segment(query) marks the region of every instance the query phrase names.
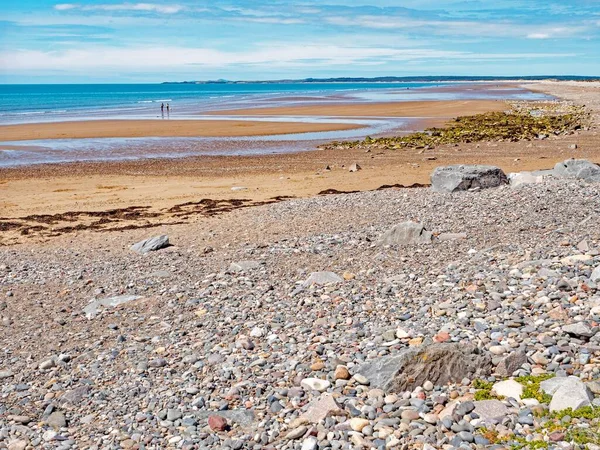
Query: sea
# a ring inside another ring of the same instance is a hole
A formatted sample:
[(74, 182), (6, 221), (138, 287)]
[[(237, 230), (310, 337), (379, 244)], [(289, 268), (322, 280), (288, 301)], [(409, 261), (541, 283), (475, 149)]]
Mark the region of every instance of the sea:
[[(207, 120), (202, 112), (220, 110), (220, 115), (211, 119), (234, 119), (227, 116), (227, 111), (232, 109), (319, 104), (421, 100), (488, 99), (530, 100), (548, 98), (544, 95), (517, 88), (509, 89), (491, 84), (485, 90), (465, 83), (462, 89), (447, 89), (458, 85), (446, 82), (308, 83), (287, 83), (143, 84), (65, 84), (43, 85), (0, 85), (0, 125), (68, 121), (115, 119), (135, 119), (164, 120), (165, 114), (160, 105), (169, 105), (169, 118), (181, 120)], [(400, 118), (383, 118), (375, 120), (316, 118), (272, 118), (268, 120), (332, 121), (361, 124), (364, 128), (353, 130), (246, 138), (126, 138), (62, 139), (4, 142), (0, 128), (0, 167), (7, 167), (46, 163), (167, 157), (181, 157), (208, 154), (236, 155), (285, 152), (312, 149), (320, 143), (331, 140), (362, 138), (368, 135), (382, 135), (407, 124)], [(235, 117), (236, 120), (256, 120), (256, 118)]]

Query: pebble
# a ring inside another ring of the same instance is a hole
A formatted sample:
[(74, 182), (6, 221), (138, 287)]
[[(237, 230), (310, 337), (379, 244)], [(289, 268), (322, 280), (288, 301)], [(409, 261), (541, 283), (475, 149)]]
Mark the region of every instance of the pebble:
[[(0, 260), (10, 262), (10, 269), (0, 267), (0, 285), (10, 287), (24, 308), (16, 314), (10, 299), (0, 310), (3, 325), (10, 318), (0, 363), (0, 442), (12, 449), (46, 448), (135, 449), (152, 448), (295, 449), (342, 450), (351, 448), (495, 448), (488, 437), (498, 433), (505, 448), (541, 440), (566, 450), (567, 434), (544, 425), (557, 401), (574, 405), (600, 405), (600, 286), (591, 276), (600, 266), (600, 237), (594, 227), (599, 221), (600, 185), (573, 180), (549, 180), (539, 184), (441, 195), (426, 189), (395, 189), (293, 200), (201, 218), (202, 226), (165, 225), (177, 246), (142, 257), (127, 249), (145, 236), (138, 229), (94, 237), (83, 233), (35, 247), (36, 254), (19, 246), (0, 246)], [(451, 380), (438, 379), (447, 368), (428, 371), (407, 387), (381, 382), (386, 373), (397, 381), (393, 366), (387, 373), (383, 360), (408, 350), (417, 352), (432, 342), (438, 345), (474, 345), (490, 369)], [(401, 248), (376, 245), (385, 231), (413, 216), (434, 233), (467, 233), (466, 239), (438, 240)], [(553, 376), (552, 401), (523, 398), (523, 376)], [(95, 296), (137, 296), (141, 299), (103, 310), (89, 320), (74, 305), (86, 305)], [(561, 420), (561, 427), (593, 427), (594, 420), (570, 417)], [(504, 398), (479, 401), (481, 393)], [(571, 386), (559, 391), (566, 378)], [(364, 371), (367, 365), (381, 370)]]

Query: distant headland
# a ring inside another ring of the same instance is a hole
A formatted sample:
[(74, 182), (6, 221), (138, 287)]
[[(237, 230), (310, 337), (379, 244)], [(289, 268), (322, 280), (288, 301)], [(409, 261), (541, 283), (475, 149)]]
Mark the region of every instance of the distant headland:
[(543, 80), (576, 81), (598, 81), (600, 77), (567, 75), (561, 76), (422, 76), (400, 77), (395, 76), (373, 77), (345, 77), (323, 78), (290, 79), (268, 80), (229, 80), (223, 79), (199, 81), (166, 81), (161, 84), (270, 84), (279, 83), (279, 84), (302, 83), (374, 83), (415, 82), (458, 82), (481, 81), (505, 81), (514, 80), (537, 81)]

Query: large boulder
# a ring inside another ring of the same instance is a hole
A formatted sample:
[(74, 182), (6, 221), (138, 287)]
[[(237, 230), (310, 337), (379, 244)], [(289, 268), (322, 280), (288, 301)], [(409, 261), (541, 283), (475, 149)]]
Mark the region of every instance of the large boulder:
[(477, 188), (482, 189), (496, 187), (508, 184), (508, 179), (505, 173), (499, 168), (494, 166), (478, 165), (453, 165), (436, 168), (431, 176), (431, 183), (433, 191), (451, 193), (459, 191), (464, 191)]
[(579, 378), (572, 376), (567, 377), (558, 377), (542, 382), (540, 386), (545, 393), (552, 395), (552, 399), (549, 407), (551, 412), (556, 411), (560, 411), (571, 408), (573, 410), (590, 405), (594, 398), (588, 387)]
[(492, 369), (492, 364), (490, 356), (486, 354), (481, 354), (475, 346), (450, 343), (428, 344), (412, 349), (407, 349), (396, 355), (388, 356), (370, 361), (359, 367), (358, 372), (368, 379), (372, 388), (378, 388), (388, 392), (399, 392), (411, 390), (418, 386), (422, 386), (425, 381), (429, 381), (436, 385), (442, 385), (459, 382), (466, 378), (473, 379), (488, 376)]
[(600, 182), (600, 166), (589, 161), (580, 159), (570, 159), (557, 163), (554, 168), (554, 175), (558, 177), (566, 178), (583, 179), (587, 181), (595, 181)]
[(380, 240), (380, 245), (401, 245), (424, 244), (432, 243), (432, 233), (426, 229), (423, 224), (408, 221), (398, 224), (383, 234)]

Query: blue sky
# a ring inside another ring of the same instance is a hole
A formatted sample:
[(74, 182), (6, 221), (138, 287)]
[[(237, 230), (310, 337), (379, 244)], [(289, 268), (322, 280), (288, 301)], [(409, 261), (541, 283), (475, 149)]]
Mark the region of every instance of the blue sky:
[(89, 82), (151, 82), (208, 79), (267, 79), (344, 76), (477, 75), (522, 75), (553, 74), (600, 75), (600, 0), (499, 0), (495, 1), (463, 0), (328, 0), (268, 1), (241, 0), (130, 2), (111, 0), (92, 0), (69, 3), (49, 0), (2, 0), (0, 19), (0, 83)]

